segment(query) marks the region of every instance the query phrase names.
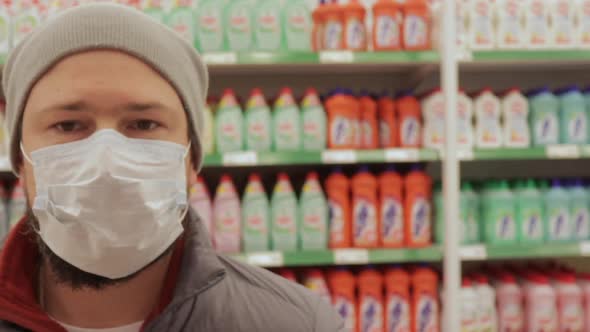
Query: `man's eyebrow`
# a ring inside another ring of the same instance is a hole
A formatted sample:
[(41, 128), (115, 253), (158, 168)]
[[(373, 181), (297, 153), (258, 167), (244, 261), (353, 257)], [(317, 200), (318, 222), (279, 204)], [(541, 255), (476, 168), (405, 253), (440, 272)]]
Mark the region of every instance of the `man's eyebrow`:
[(153, 110), (170, 110), (171, 108), (159, 102), (147, 102), (143, 103), (135, 102), (131, 102), (133, 103), (128, 103), (123, 106), (122, 108), (123, 110), (132, 111), (137, 111), (137, 112)]
[(49, 111), (79, 111), (88, 110), (88, 104), (83, 101), (74, 101), (76, 102), (57, 103), (50, 106), (46, 107), (41, 110), (42, 112)]
[[(50, 111), (70, 111), (74, 112), (81, 111), (87, 111), (92, 109), (93, 107), (86, 102), (82, 101), (75, 101), (73, 102), (57, 103), (42, 109), (41, 112)], [(171, 108), (159, 102), (132, 102), (121, 105), (120, 109), (127, 111), (140, 112), (144, 111), (157, 110), (170, 110)]]

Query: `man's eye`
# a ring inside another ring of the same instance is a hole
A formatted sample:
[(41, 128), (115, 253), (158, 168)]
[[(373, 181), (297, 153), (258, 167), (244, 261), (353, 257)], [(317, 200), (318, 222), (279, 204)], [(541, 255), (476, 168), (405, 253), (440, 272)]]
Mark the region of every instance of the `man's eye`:
[(80, 130), (84, 127), (83, 126), (80, 122), (72, 121), (65, 121), (59, 123), (53, 126), (57, 129), (62, 132), (72, 132)]
[(144, 131), (148, 131), (153, 130), (159, 127), (159, 125), (157, 122), (150, 120), (136, 120), (138, 121), (134, 121), (131, 125), (131, 129), (135, 130)]

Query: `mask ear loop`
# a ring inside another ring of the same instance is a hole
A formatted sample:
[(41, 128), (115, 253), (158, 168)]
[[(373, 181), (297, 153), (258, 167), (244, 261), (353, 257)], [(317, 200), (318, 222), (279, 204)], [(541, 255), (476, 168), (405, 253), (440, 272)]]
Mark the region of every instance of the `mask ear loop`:
[(23, 154), (24, 158), (29, 164), (34, 165), (32, 160), (25, 151), (22, 141), (21, 141), (19, 145), (20, 147), (21, 153)]

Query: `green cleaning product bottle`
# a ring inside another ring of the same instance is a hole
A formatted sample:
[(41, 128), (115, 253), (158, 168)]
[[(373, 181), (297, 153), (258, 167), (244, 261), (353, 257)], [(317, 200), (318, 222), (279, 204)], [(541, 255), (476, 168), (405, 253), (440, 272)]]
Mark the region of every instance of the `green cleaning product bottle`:
[(13, 37), (12, 39), (13, 45), (11, 46), (16, 47), (26, 37), (36, 29), (39, 25), (41, 21), (41, 17), (38, 6), (32, 1), (24, 2), (26, 1), (17, 1), (15, 4), (16, 9), (16, 14), (13, 21)]
[[(590, 121), (590, 87), (588, 87), (584, 89), (583, 94), (585, 103), (585, 107), (588, 120), (589, 118), (589, 123)], [(590, 123), (588, 125), (588, 143), (590, 143)]]
[(260, 89), (256, 88), (252, 90), (252, 91), (246, 107), (246, 149), (256, 151), (270, 151), (272, 143), (272, 139), (271, 114), (270, 109), (267, 104), (265, 98)]
[(242, 201), (242, 226), (243, 236), (242, 240), (243, 250), (247, 252), (256, 251), (266, 251), (270, 249), (270, 218), (269, 213), (270, 209), (269, 202), (259, 175), (254, 173), (250, 175), (248, 183), (245, 189)]
[(204, 115), (203, 142), (203, 150), (205, 155), (214, 153), (215, 149), (215, 132), (214, 134), (215, 122), (213, 112), (214, 104), (208, 101), (205, 107), (204, 111)]
[(534, 146), (542, 146), (559, 143), (559, 124), (558, 117), (559, 103), (555, 95), (546, 88), (542, 89), (536, 90), (529, 94), (530, 122), (530, 127), (532, 131), (532, 140)]
[(303, 147), (304, 151), (323, 151), (326, 147), (327, 136), (326, 132), (327, 124), (326, 114), (316, 90), (310, 87), (306, 92), (301, 103), (303, 130)]
[(198, 49), (203, 52), (216, 52), (223, 51), (225, 47), (223, 11), (225, 1), (219, 0), (201, 0), (195, 15), (196, 15), (196, 31), (198, 43)]
[(143, 12), (157, 21), (161, 23), (165, 24), (166, 15), (161, 1), (157, 1), (149, 0), (144, 2), (146, 3), (143, 6)]
[(513, 244), (517, 242), (517, 230), (515, 221), (516, 207), (514, 199), (514, 194), (510, 191), (507, 181), (493, 181), (486, 184), (485, 192), (482, 203), (482, 219), (485, 227), (484, 232), (485, 242), (492, 245)]
[(560, 109), (560, 142), (566, 144), (585, 144), (588, 140), (588, 118), (586, 110), (584, 97), (578, 88), (574, 86), (563, 90), (559, 95)]
[(545, 194), (545, 205), (547, 213), (547, 229), (548, 233), (547, 240), (553, 242), (557, 242), (568, 241), (572, 239), (572, 231), (569, 204), (569, 200), (570, 198), (567, 191), (563, 187), (559, 180), (553, 180), (551, 187)]
[(276, 151), (296, 151), (300, 150), (301, 144), (301, 129), (299, 108), (295, 102), (292, 92), (290, 88), (283, 88), (275, 102), (273, 113), (273, 128), (274, 146)]
[(280, 173), (271, 198), (271, 242), (273, 250), (284, 251), (297, 251), (297, 244), (298, 229), (297, 224), (297, 214), (298, 210), (296, 197), (287, 174), (285, 173)]
[(215, 140), (217, 145), (217, 152), (222, 153), (240, 151), (243, 149), (243, 116), (241, 108), (236, 99), (234, 92), (230, 89), (226, 89), (221, 99), (216, 112)]
[(589, 198), (588, 193), (584, 188), (581, 180), (576, 180), (569, 190), (570, 200), (570, 211), (573, 227), (573, 238), (579, 241), (590, 240), (590, 207), (588, 203)]
[(445, 230), (444, 203), (444, 198), (442, 190), (442, 183), (437, 182), (434, 187), (433, 195), (435, 223), (435, 239), (436, 243), (440, 244), (444, 244)]
[(462, 213), (465, 230), (465, 243), (472, 244), (481, 242), (480, 235), (479, 222), (480, 216), (479, 199), (478, 194), (474, 191), (473, 186), (470, 182), (463, 182), (461, 190), (461, 199), (462, 205), (461, 205)]
[(304, 0), (290, 0), (285, 2), (283, 9), (282, 19), (283, 23), (284, 40), (286, 44), (286, 48), (290, 51), (298, 51), (302, 52), (311, 50), (311, 42), (312, 20), (310, 10), (307, 4)]
[(542, 193), (538, 190), (534, 180), (527, 180), (529, 181), (520, 182), (515, 189), (517, 212), (516, 220), (519, 231), (519, 242), (526, 244), (531, 243), (540, 243), (544, 242), (546, 235), (545, 223), (542, 221), (545, 220), (543, 197)]
[(299, 224), (300, 234), (300, 248), (303, 250), (325, 250), (327, 247), (327, 242), (328, 238), (327, 233), (328, 208), (327, 201), (318, 180), (318, 173), (312, 172), (307, 175), (307, 178), (303, 186), (299, 202), (300, 226)]
[(282, 46), (282, 33), (281, 10), (280, 0), (259, 0), (259, 1), (254, 14), (254, 33), (256, 49), (262, 51), (278, 51)]
[(227, 46), (230, 51), (246, 51), (251, 49), (253, 41), (253, 26), (251, 8), (251, 2), (247, 0), (231, 0), (226, 7), (224, 15), (225, 20)]
[(184, 1), (177, 0), (173, 2), (173, 5), (170, 11), (166, 16), (165, 22), (171, 29), (175, 31), (184, 39), (192, 45), (196, 44), (195, 43), (195, 30), (194, 23), (193, 10), (191, 4)]

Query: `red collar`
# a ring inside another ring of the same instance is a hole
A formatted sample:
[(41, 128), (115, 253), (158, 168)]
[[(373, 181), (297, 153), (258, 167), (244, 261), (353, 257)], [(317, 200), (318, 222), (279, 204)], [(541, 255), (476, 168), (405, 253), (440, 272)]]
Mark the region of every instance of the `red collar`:
[[(0, 321), (5, 321), (33, 331), (64, 332), (66, 330), (47, 316), (38, 305), (36, 297), (36, 279), (38, 267), (39, 255), (35, 241), (31, 234), (24, 218), (10, 231), (0, 255)], [(177, 243), (172, 256), (159, 304), (146, 320), (144, 327), (161, 313), (171, 301), (182, 264), (182, 257), (184, 249), (184, 238), (181, 238)]]

